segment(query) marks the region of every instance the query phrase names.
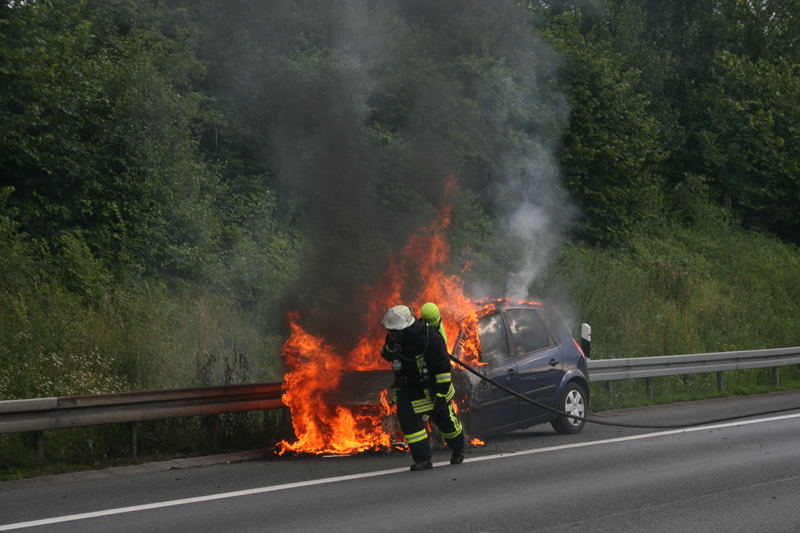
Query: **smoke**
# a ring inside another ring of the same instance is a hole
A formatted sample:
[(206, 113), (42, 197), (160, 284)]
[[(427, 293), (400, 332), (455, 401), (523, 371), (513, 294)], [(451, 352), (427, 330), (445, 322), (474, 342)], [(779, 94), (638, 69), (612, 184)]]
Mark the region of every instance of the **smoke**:
[[(483, 157), (492, 162), (492, 181), (479, 191), (488, 197), (494, 217), (499, 223), (501, 236), (516, 253), (516, 257), (507, 264), (504, 295), (510, 298), (527, 298), (532, 284), (552, 260), (577, 215), (577, 210), (562, 185), (556, 154), (561, 134), (569, 119), (569, 106), (565, 96), (558, 88), (560, 58), (534, 31), (530, 12), (524, 23), (525, 9), (509, 6), (498, 12), (495, 20), (485, 13), (483, 17), (491, 26), (507, 28), (492, 34), (495, 38), (488, 54), (498, 59), (489, 76), (478, 84), (479, 94), (488, 127), (484, 137), (495, 139)], [(480, 287), (480, 296), (487, 296), (485, 287)]]
[(528, 298), (530, 286), (541, 272), (547, 267), (563, 241), (565, 233), (575, 218), (576, 210), (569, 200), (565, 191), (560, 186), (560, 177), (557, 164), (554, 157), (554, 147), (549, 145), (538, 145), (524, 160), (521, 172), (521, 178), (508, 185), (504, 192), (500, 197), (509, 208), (507, 215), (501, 218), (503, 226), (515, 239), (519, 246), (520, 258), (517, 269), (509, 273), (506, 284), (506, 296), (517, 299)]
[(346, 350), (366, 327), (361, 321), (368, 296), (366, 289), (386, 266), (387, 259), (416, 228), (431, 221), (446, 177), (455, 176), (460, 188), (474, 191), (499, 223), (502, 235), (515, 249), (516, 264), (507, 264), (506, 295), (524, 297), (532, 280), (547, 265), (573, 215), (560, 183), (554, 156), (557, 140), (569, 114), (565, 99), (554, 87), (558, 64), (556, 55), (534, 34), (532, 9), (517, 2), (487, 2), (479, 0), (336, 1), (322, 2), (285, 0), (243, 10), (244, 21), (260, 48), (246, 52), (241, 71), (235, 73), (250, 89), (235, 88), (230, 91), (249, 102), (241, 105), (253, 118), (253, 129), (264, 141), (261, 147), (287, 207), (306, 239), (303, 269), (285, 307), (299, 310), (305, 326)]

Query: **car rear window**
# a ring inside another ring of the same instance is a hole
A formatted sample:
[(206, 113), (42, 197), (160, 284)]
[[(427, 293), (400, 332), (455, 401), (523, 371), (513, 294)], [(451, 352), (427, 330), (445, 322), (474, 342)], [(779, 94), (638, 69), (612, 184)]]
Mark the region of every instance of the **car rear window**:
[(509, 357), (509, 353), (507, 337), (502, 318), (500, 314), (492, 314), (480, 318), (478, 324), (479, 335), (481, 344), (481, 360), (487, 363), (491, 363), (504, 360)]
[(515, 347), (515, 353), (518, 355), (525, 354), (545, 348), (553, 344), (541, 319), (534, 309), (517, 309), (505, 311), (505, 315), (511, 332)]

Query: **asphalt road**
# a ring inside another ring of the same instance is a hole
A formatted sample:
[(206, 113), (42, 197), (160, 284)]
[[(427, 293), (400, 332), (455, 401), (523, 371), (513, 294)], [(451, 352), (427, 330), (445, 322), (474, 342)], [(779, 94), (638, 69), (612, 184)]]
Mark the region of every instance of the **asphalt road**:
[(456, 467), (446, 464), (447, 450), (437, 451), (434, 470), (408, 473), (408, 456), (380, 454), (333, 458), (311, 457), (276, 458), (269, 456), (243, 462), (166, 470), (163, 465), (147, 465), (130, 469), (0, 483), (0, 531), (203, 531), (424, 531), (449, 532), (542, 531), (753, 532), (800, 531), (800, 391), (609, 412), (601, 419), (634, 423), (670, 424), (797, 407), (790, 411), (684, 430), (627, 429), (590, 425), (580, 435), (560, 436), (545, 425), (494, 439), (481, 448), (472, 448), (465, 463)]

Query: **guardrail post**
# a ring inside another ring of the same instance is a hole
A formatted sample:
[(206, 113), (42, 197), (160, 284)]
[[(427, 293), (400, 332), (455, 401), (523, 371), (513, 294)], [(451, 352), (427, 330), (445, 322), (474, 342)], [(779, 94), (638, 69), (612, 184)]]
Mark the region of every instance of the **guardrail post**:
[(139, 422), (131, 422), (127, 424), (129, 432), (130, 444), (132, 456), (134, 459), (138, 459), (138, 432)]
[(780, 383), (780, 367), (772, 367), (772, 381), (773, 387), (778, 387)]
[(32, 434), (32, 439), (34, 451), (36, 452), (37, 456), (40, 460), (44, 458), (44, 431), (33, 431)]
[(606, 386), (608, 394), (611, 395), (613, 394), (613, 381), (609, 381), (606, 381)]
[(648, 397), (651, 404), (654, 400), (654, 390), (653, 379), (651, 378), (646, 378), (646, 382)]
[(716, 372), (717, 376), (717, 385), (718, 391), (720, 391), (724, 390), (725, 386), (725, 382), (724, 373), (723, 371)]
[(220, 426), (219, 421), (219, 417), (216, 415), (212, 415), (205, 417), (206, 426), (208, 443), (211, 448), (215, 450), (219, 448), (219, 430)]

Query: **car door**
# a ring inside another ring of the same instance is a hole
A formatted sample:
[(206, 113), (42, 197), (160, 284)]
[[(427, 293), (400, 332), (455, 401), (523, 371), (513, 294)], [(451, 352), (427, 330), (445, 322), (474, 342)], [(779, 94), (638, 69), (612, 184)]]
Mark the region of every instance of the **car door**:
[[(475, 385), (470, 397), (469, 430), (476, 435), (491, 433), (513, 425), (518, 419), (519, 400), (505, 391), (481, 380)], [(479, 367), (480, 371), (505, 386), (510, 386), (510, 380), (517, 368), (511, 360), (507, 332), (501, 313), (495, 313), (480, 318), (478, 322), (478, 330), (481, 346), (481, 360), (486, 365)]]
[[(534, 308), (506, 310), (504, 315), (510, 333), (513, 369), (509, 376), (511, 387), (525, 396), (547, 405), (554, 405), (556, 392), (563, 373), (562, 357), (559, 347), (548, 331), (543, 321)], [(519, 421), (529, 420), (538, 418), (545, 419), (549, 418), (549, 412), (528, 402), (520, 401)]]

